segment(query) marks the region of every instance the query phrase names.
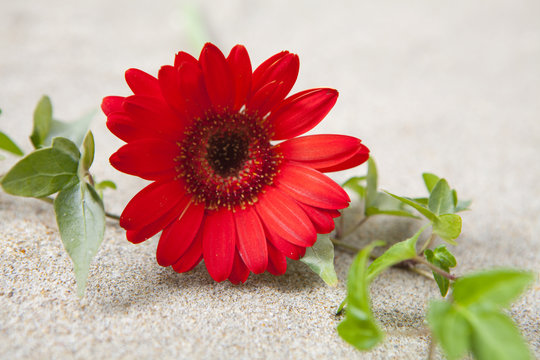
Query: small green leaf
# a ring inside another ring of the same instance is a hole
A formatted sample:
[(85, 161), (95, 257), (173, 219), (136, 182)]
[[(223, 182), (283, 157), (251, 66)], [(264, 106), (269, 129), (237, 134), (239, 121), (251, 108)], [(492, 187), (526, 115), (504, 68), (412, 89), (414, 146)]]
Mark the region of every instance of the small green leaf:
[(117, 188), (116, 184), (113, 181), (109, 180), (106, 180), (99, 182), (95, 185), (95, 189), (98, 190), (102, 190), (108, 188), (116, 190)]
[(68, 139), (66, 138), (59, 137), (52, 140), (52, 148), (54, 148), (62, 151), (70, 156), (74, 161), (79, 162), (81, 155), (76, 145)]
[(433, 189), (439, 180), (440, 179), (437, 175), (430, 173), (423, 173), (422, 176), (426, 187), (429, 193), (431, 193)]
[(414, 201), (414, 200), (396, 195), (386, 191), (384, 192), (397, 199), (407, 205), (411, 206), (432, 222), (437, 220), (438, 217), (432, 212), (428, 209), (423, 206), (419, 203)]
[(307, 248), (304, 257), (299, 260), (308, 265), (312, 271), (319, 275), (324, 282), (331, 286), (336, 286), (338, 282), (337, 276), (334, 267), (334, 247), (330, 239), (328, 234), (320, 234), (315, 244), (311, 247)]
[(498, 311), (481, 311), (470, 311), (467, 316), (471, 325), (473, 331), (471, 349), (476, 359), (483, 360), (505, 360), (510, 359), (514, 360), (529, 359), (533, 359), (527, 345), (513, 321), (506, 315)]
[(81, 146), (86, 134), (87, 134), (90, 124), (92, 120), (95, 116), (98, 111), (94, 110), (75, 121), (71, 122), (62, 122), (54, 119), (52, 120), (50, 130), (47, 136), (43, 142), (45, 146), (51, 144), (52, 140), (56, 137), (63, 137), (68, 139), (72, 141), (77, 147)]
[(367, 215), (367, 209), (374, 207), (377, 195), (378, 174), (377, 169), (375, 162), (371, 156), (368, 160), (368, 170), (366, 180), (367, 180), (365, 201), (366, 217)]
[(455, 212), (459, 212), (467, 210), (471, 210), (469, 208), (472, 203), (472, 200), (458, 200), (457, 203), (455, 210)]
[(360, 199), (364, 198), (366, 195), (366, 188), (362, 183), (366, 181), (366, 176), (354, 176), (356, 177), (352, 177), (343, 183), (342, 186), (343, 188), (347, 188), (352, 190), (353, 191), (358, 195)]
[(11, 153), (15, 155), (22, 156), (24, 155), (23, 151), (18, 147), (14, 141), (9, 138), (6, 134), (0, 131), (0, 149), (2, 149)]
[(453, 245), (457, 245), (457, 243), (453, 240), (460, 236), (462, 226), (462, 222), (461, 217), (455, 214), (445, 214), (438, 217), (433, 222), (433, 232), (435, 233), (447, 242)]
[(401, 242), (397, 243), (392, 246), (376, 259), (372, 263), (368, 268), (367, 280), (370, 282), (379, 274), (388, 268), (403, 261), (416, 257), (416, 244), (421, 233), (427, 228), (429, 224), (424, 226), (415, 234), (410, 238)]
[(105, 224), (105, 214), (103, 204), (101, 199), (92, 186), (84, 182), (80, 182), (72, 186), (64, 189), (59, 193), (54, 202), (56, 218), (62, 241), (66, 250), (73, 261), (78, 295), (82, 297), (85, 289), (91, 262), (97, 251), (103, 239)]
[(345, 319), (338, 325), (337, 329), (340, 336), (346, 341), (360, 350), (367, 350), (372, 348), (383, 340), (383, 333), (380, 329), (375, 320), (370, 306), (369, 287), (369, 282), (367, 278), (367, 262), (370, 254), (374, 247), (384, 245), (383, 241), (376, 241), (365, 247), (356, 257), (353, 262), (349, 271), (347, 286), (348, 290), (346, 300), (348, 304)]
[(433, 213), (437, 215), (448, 214), (454, 213), (455, 209), (454, 198), (453, 193), (445, 179), (440, 179), (434, 187), (429, 197), (428, 203), (428, 207)]
[(489, 303), (499, 307), (508, 307), (513, 300), (534, 280), (534, 275), (530, 272), (508, 269), (500, 269), (481, 272), (459, 278), (453, 285), (453, 297), (455, 302), (463, 306), (480, 303)]
[(33, 119), (33, 131), (30, 137), (32, 143), (36, 149), (43, 147), (45, 145), (44, 142), (50, 131), (52, 123), (52, 105), (49, 96), (43, 96), (38, 103), (37, 107), (35, 109)]
[(451, 303), (443, 301), (430, 301), (429, 308), (426, 317), (434, 336), (440, 344), (447, 356), (449, 360), (459, 359), (463, 357), (467, 351), (471, 348), (471, 328), (469, 324), (462, 314), (457, 311)]
[[(427, 261), (447, 272), (452, 268), (456, 266), (457, 262), (455, 258), (447, 249), (443, 244), (434, 250), (426, 249), (424, 253), (425, 253)], [(437, 283), (442, 296), (445, 297), (448, 292), (449, 286), (449, 280), (435, 272), (433, 272), (433, 276)]]
[(407, 217), (414, 218), (419, 218), (407, 210), (402, 202), (390, 196), (386, 193), (381, 192), (377, 192), (374, 200), (371, 207), (367, 208), (365, 211), (366, 216), (369, 216), (382, 214), (387, 215)]
[(81, 158), (80, 166), (83, 171), (86, 172), (90, 169), (94, 159), (94, 153), (95, 147), (93, 133), (89, 130), (86, 136), (83, 141), (83, 150)]
[(52, 194), (77, 182), (78, 150), (71, 147), (68, 140), (59, 138), (55, 140), (52, 147), (36, 150), (25, 157), (15, 164), (6, 175), (2, 178), (1, 183), (5, 192), (13, 195), (29, 197), (44, 197)]

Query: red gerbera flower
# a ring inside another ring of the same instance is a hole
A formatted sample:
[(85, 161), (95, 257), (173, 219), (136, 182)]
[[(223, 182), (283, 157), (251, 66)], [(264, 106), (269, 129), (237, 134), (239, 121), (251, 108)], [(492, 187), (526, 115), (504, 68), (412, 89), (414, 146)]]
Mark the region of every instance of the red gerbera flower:
[[(111, 96), (104, 98), (102, 105), (110, 131), (127, 143), (111, 156), (110, 163), (120, 171), (153, 181), (130, 201), (121, 215), (120, 224), (126, 230), (129, 242), (140, 243), (163, 230), (157, 247), (157, 262), (163, 266), (171, 266), (177, 273), (192, 270), (203, 259), (211, 277), (217, 281), (245, 282), (250, 273), (269, 272), (278, 276), (286, 271), (286, 257), (298, 260), (316, 240), (317, 233), (330, 233), (334, 227), (333, 218), (339, 216), (338, 210), (347, 207), (350, 199), (341, 187), (322, 173), (355, 167), (368, 159), (369, 151), (357, 138), (340, 135), (316, 135), (297, 137), (316, 126), (336, 103), (338, 93), (335, 89), (321, 88), (302, 91), (286, 98), (297, 78), (299, 67), (298, 55), (283, 51), (263, 62), (253, 73), (247, 50), (241, 45), (234, 46), (227, 59), (215, 45), (209, 43), (204, 46), (198, 60), (183, 51), (177, 54), (173, 66), (162, 66), (156, 78), (135, 68), (126, 71), (126, 81), (135, 95), (125, 97)], [(278, 144), (272, 144), (276, 140), (286, 140)]]

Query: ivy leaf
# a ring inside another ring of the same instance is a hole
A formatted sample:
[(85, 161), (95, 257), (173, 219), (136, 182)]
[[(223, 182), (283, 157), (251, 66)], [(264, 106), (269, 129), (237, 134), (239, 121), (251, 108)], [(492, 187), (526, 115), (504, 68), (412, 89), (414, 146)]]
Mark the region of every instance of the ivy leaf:
[(103, 204), (101, 199), (92, 186), (84, 182), (79, 182), (60, 191), (54, 202), (54, 206), (57, 222), (60, 232), (61, 238), (65, 248), (73, 262), (78, 294), (82, 298), (85, 289), (91, 262), (97, 251), (103, 239), (105, 224), (105, 214)]
[(337, 327), (339, 335), (346, 341), (360, 350), (367, 350), (372, 348), (383, 340), (383, 333), (380, 329), (375, 320), (370, 306), (369, 287), (369, 282), (367, 278), (367, 262), (370, 254), (374, 247), (384, 245), (383, 241), (376, 241), (365, 247), (356, 257), (353, 262), (349, 271), (347, 286), (348, 287), (346, 302), (348, 303), (345, 318)]
[(38, 103), (34, 111), (33, 120), (33, 130), (30, 139), (32, 143), (36, 149), (40, 148), (44, 146), (44, 142), (50, 131), (52, 123), (52, 105), (49, 96), (43, 96)]
[[(446, 246), (442, 245), (433, 250), (427, 249), (424, 251), (427, 261), (447, 272), (452, 268), (456, 266), (457, 262), (454, 256), (447, 250)], [(434, 279), (435, 279), (439, 288), (441, 294), (444, 298), (448, 292), (449, 286), (449, 280), (435, 272), (433, 272)]]
[(396, 195), (386, 191), (384, 192), (407, 205), (411, 206), (424, 216), (429, 220), (433, 222), (437, 220), (438, 219), (437, 215), (425, 207), (421, 204), (417, 202), (412, 199), (407, 198)]
[(320, 276), (325, 283), (331, 286), (336, 286), (338, 282), (337, 276), (334, 267), (334, 247), (330, 239), (328, 234), (319, 234), (317, 240), (313, 246), (306, 249), (306, 254), (299, 260), (301, 261), (309, 266), (311, 270)]
[(375, 205), (376, 197), (377, 197), (378, 175), (377, 168), (375, 162), (371, 156), (368, 160), (368, 170), (366, 178), (367, 183), (366, 186), (365, 207), (366, 211), (366, 217), (367, 215), (367, 210)]
[(498, 270), (486, 271), (460, 278), (454, 283), (453, 296), (455, 302), (463, 306), (468, 306), (473, 304), (489, 302), (498, 307), (508, 307), (513, 300), (535, 279), (531, 273), (516, 270), (500, 269)]
[(15, 142), (11, 139), (4, 133), (0, 131), (0, 149), (7, 151), (15, 155), (22, 156), (24, 155), (23, 151), (17, 146)]
[(454, 196), (456, 193), (451, 190), (448, 183), (445, 179), (440, 179), (432, 189), (428, 202), (428, 207), (434, 214), (438, 215), (447, 214), (451, 214), (455, 212), (455, 205), (454, 200), (458, 201)]
[(416, 244), (421, 233), (427, 228), (428, 224), (423, 227), (415, 234), (411, 238), (395, 244), (374, 260), (368, 268), (367, 280), (370, 282), (378, 275), (385, 270), (390, 267), (405, 260), (411, 259), (416, 257)]
[(461, 217), (455, 214), (445, 214), (438, 217), (433, 222), (433, 232), (439, 236), (445, 241), (453, 245), (457, 245), (457, 243), (453, 240), (460, 236), (462, 226), (462, 222)]
[(44, 197), (54, 193), (77, 182), (77, 174), (78, 160), (80, 155), (76, 147), (67, 139), (57, 138), (51, 147), (40, 149), (33, 152), (28, 155), (15, 164), (6, 175), (2, 178), (1, 183), (5, 192), (13, 195), (29, 197)]
[(352, 177), (343, 183), (342, 186), (344, 188), (348, 188), (355, 192), (359, 197), (361, 199), (365, 198), (366, 194), (366, 187), (361, 183), (364, 183), (366, 179), (366, 176), (354, 176), (356, 177)]
[(83, 141), (82, 154), (80, 164), (80, 168), (85, 174), (89, 170), (93, 162), (94, 158), (95, 147), (94, 138), (92, 132), (89, 130)]
[(427, 319), (434, 336), (438, 340), (449, 359), (459, 359), (468, 351), (472, 352), (475, 358), (482, 360), (515, 359), (530, 359), (531, 355), (526, 344), (512, 320), (500, 310), (508, 306), (534, 279), (533, 273), (515, 270), (499, 269), (500, 270), (484, 271), (459, 278), (453, 285), (453, 302), (431, 301), (428, 311)]
[(430, 193), (434, 190), (433, 189), (437, 183), (440, 179), (437, 175), (430, 173), (423, 173), (422, 176), (426, 187), (429, 193)]
[(435, 300), (430, 302), (428, 311), (426, 317), (432, 331), (434, 337), (437, 339), (449, 360), (460, 359), (468, 352), (471, 347), (471, 335), (472, 329), (467, 321), (457, 310), (451, 303), (443, 301)]

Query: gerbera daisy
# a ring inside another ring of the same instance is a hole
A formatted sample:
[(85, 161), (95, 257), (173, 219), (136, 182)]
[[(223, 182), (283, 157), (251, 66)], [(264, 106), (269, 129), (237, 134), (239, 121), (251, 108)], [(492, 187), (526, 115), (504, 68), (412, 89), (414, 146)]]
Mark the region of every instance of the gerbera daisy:
[(256, 274), (267, 271), (278, 276), (286, 271), (286, 258), (298, 260), (316, 240), (318, 233), (330, 233), (340, 209), (346, 208), (351, 201), (345, 191), (323, 173), (351, 168), (367, 160), (370, 151), (356, 138), (342, 135), (316, 135), (297, 137), (315, 127), (332, 108), (338, 97), (337, 90), (326, 88), (305, 90), (287, 97), (297, 78), (299, 67), (298, 55), (284, 51), (272, 56), (253, 71), (247, 51), (242, 45), (235, 46), (226, 58), (214, 44), (206, 43), (198, 60), (184, 52), (177, 53), (173, 66), (163, 66), (156, 77), (136, 69), (126, 70), (126, 80), (134, 95), (126, 97), (112, 96), (104, 98), (102, 108), (107, 117), (107, 125), (111, 132), (127, 143), (110, 157), (111, 164), (120, 171), (152, 181), (129, 202), (121, 215), (120, 224), (127, 232), (127, 239), (133, 243), (140, 243), (163, 230), (157, 248), (157, 262), (178, 272), (190, 271), (203, 259), (210, 276), (217, 281), (245, 282), (251, 272)]

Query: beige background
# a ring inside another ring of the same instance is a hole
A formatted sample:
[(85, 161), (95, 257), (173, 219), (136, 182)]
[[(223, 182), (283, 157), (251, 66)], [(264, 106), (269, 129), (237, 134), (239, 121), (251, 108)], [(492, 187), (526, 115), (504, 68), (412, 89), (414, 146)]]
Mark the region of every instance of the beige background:
[[(474, 198), (473, 211), (463, 214), (464, 225), (459, 247), (453, 249), (459, 262), (456, 274), (493, 266), (510, 266), (538, 270), (540, 247), (540, 64), (540, 3), (536, 1), (333, 1), (207, 1), (199, 2), (126, 0), (120, 1), (0, 0), (0, 127), (28, 151), (33, 108), (42, 94), (51, 95), (57, 119), (71, 120), (98, 106), (103, 95), (128, 95), (122, 72), (134, 66), (156, 75), (160, 65), (172, 63), (175, 51), (199, 52), (198, 37), (209, 38), (227, 52), (236, 42), (246, 45), (255, 65), (284, 48), (300, 54), (300, 75), (294, 91), (322, 85), (339, 89), (339, 102), (315, 133), (346, 133), (362, 138), (378, 161), (381, 187), (403, 195), (423, 195), (421, 171), (431, 171), (447, 178), (463, 198)], [(178, 274), (155, 263), (156, 238), (138, 246), (128, 243), (120, 227), (109, 222), (101, 250), (94, 261), (85, 299), (77, 299), (71, 264), (62, 248), (51, 207), (34, 200), (19, 199), (0, 193), (0, 358), (115, 358), (317, 358), (425, 358), (429, 341), (423, 321), (427, 300), (438, 296), (433, 282), (402, 270), (387, 271), (372, 286), (374, 312), (387, 332), (386, 343), (365, 355), (344, 343), (334, 331), (339, 320), (333, 314), (345, 294), (345, 277), (353, 255), (339, 250), (336, 254), (336, 268), (341, 282), (337, 288), (328, 288), (302, 264), (292, 262), (285, 276), (253, 275), (244, 286), (213, 282), (201, 265), (190, 274)], [(107, 193), (107, 207), (117, 214), (145, 182), (116, 172), (106, 160), (122, 143), (107, 132), (102, 113), (92, 122), (98, 150), (93, 172), (100, 179), (109, 178), (117, 181), (121, 190)], [(540, 357), (540, 290), (537, 282), (511, 310), (536, 355)], [(349, 241), (359, 245), (372, 238), (400, 239), (413, 233), (418, 223), (383, 217), (370, 222)], [(0, 163), (0, 174), (5, 172), (17, 159), (10, 157)], [(362, 168), (333, 176), (338, 180), (366, 171)], [(191, 14), (200, 14), (202, 22), (194, 27)]]

